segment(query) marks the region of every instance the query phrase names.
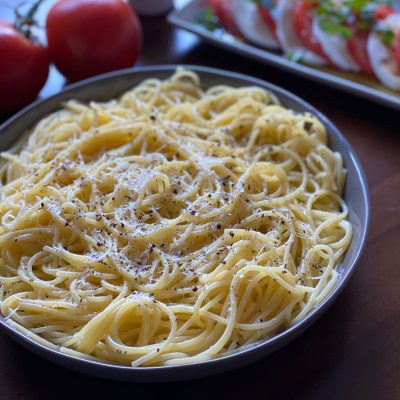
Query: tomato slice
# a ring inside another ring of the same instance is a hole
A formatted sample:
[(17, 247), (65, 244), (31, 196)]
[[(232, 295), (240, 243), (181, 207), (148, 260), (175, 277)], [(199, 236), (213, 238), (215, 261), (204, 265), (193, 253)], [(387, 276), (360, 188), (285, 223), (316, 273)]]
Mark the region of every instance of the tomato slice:
[(276, 30), (277, 26), (275, 21), (271, 13), (270, 14), (270, 10), (261, 3), (259, 4), (258, 5), (258, 9), (263, 20), (270, 29), (271, 31), (274, 35), (277, 40)]
[(373, 15), (374, 20), (383, 20), (388, 16), (396, 12), (395, 11), (395, 10), (389, 6), (385, 4), (378, 4), (376, 8)]
[(316, 4), (311, 2), (307, 0), (299, 0), (295, 6), (294, 15), (294, 24), (295, 30), (302, 44), (307, 48), (316, 54), (327, 60), (331, 65), (332, 63), (329, 58), (325, 53), (321, 45), (318, 41), (313, 34), (312, 30), (312, 26), (313, 20), (315, 13)]
[(396, 40), (395, 43), (395, 57), (397, 64), (399, 72), (400, 74), (400, 30), (397, 34)]
[(211, 8), (212, 8), (220, 23), (228, 32), (236, 36), (242, 36), (240, 31), (236, 24), (232, 15), (232, 0), (210, 0), (209, 4)]
[(355, 61), (360, 67), (365, 74), (370, 75), (374, 75), (374, 73), (370, 63), (367, 51), (367, 42), (370, 31), (369, 29), (361, 30), (354, 28), (352, 37), (347, 41), (347, 45), (351, 55)]

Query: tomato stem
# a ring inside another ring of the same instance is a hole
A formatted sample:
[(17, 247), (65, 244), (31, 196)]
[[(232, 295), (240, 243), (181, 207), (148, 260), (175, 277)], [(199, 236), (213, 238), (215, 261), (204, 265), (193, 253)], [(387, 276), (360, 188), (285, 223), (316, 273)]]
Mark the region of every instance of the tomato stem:
[(44, 0), (37, 0), (32, 6), (28, 12), (27, 15), (28, 18), (33, 18), (37, 11), (39, 7)]
[(28, 3), (23, 3), (18, 6), (14, 9), (16, 17), (15, 28), (22, 34), (26, 37), (31, 40), (36, 40), (32, 33), (32, 27), (37, 26), (36, 22), (34, 18), (36, 14), (38, 9), (44, 0), (36, 0), (32, 5), (27, 11), (26, 13), (22, 13), (21, 8)]

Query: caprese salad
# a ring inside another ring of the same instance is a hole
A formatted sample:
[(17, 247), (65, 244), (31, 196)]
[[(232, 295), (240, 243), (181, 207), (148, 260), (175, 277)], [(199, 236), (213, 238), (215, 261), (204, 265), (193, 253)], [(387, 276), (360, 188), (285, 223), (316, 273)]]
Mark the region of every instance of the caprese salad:
[(376, 77), (384, 85), (393, 90), (400, 91), (400, 12), (395, 10), (391, 0), (209, 0), (210, 15), (228, 32), (258, 46), (272, 50), (280, 49), (292, 60), (315, 66), (331, 66), (344, 71), (357, 72)]

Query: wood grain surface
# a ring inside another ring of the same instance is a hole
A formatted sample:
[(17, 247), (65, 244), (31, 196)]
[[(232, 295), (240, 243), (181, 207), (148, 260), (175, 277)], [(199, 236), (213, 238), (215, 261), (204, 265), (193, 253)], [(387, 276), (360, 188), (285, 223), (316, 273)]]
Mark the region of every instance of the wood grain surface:
[[(94, 379), (54, 365), (34, 355), (15, 343), (4, 334), (0, 334), (0, 400), (121, 399), (211, 399), (400, 399), (400, 119), (399, 113), (361, 99), (234, 55), (206, 44), (191, 34), (169, 26), (163, 17), (141, 19), (144, 30), (144, 46), (139, 65), (148, 65), (173, 63), (206, 65), (246, 73), (277, 84), (302, 97), (328, 116), (341, 130), (353, 146), (365, 169), (370, 187), (372, 202), (372, 222), (367, 246), (360, 263), (350, 282), (333, 306), (304, 334), (286, 347), (257, 363), (233, 372), (200, 380), (169, 384), (130, 384)], [(64, 82), (54, 70), (43, 95), (58, 91)]]

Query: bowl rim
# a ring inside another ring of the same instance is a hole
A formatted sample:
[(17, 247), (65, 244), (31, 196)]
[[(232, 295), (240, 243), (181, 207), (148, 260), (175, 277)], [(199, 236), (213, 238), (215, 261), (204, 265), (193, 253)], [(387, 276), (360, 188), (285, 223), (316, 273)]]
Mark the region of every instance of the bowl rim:
[[(7, 334), (35, 352), (56, 362), (59, 357), (64, 359), (64, 365), (75, 363), (109, 371), (113, 370), (114, 375), (119, 373), (132, 374), (132, 381), (135, 376), (137, 381), (146, 380), (161, 373), (169, 371), (181, 372), (191, 370), (196, 374), (195, 369), (210, 367), (210, 371), (217, 366), (232, 364), (240, 359), (248, 358), (257, 359), (267, 355), (266, 348), (273, 348), (271, 352), (292, 340), (319, 318), (336, 299), (348, 282), (358, 263), (365, 247), (370, 223), (370, 196), (366, 176), (359, 160), (351, 145), (331, 120), (313, 106), (293, 93), (274, 84), (252, 76), (223, 69), (189, 64), (170, 64), (168, 65), (156, 65), (131, 68), (106, 73), (67, 85), (59, 92), (44, 99), (37, 100), (21, 110), (0, 125), (0, 139), (6, 132), (7, 128), (40, 105), (55, 101), (58, 97), (82, 88), (91, 86), (107, 80), (119, 79), (130, 76), (137, 77), (144, 73), (163, 73), (175, 71), (177, 67), (183, 67), (199, 74), (209, 74), (222, 79), (235, 79), (270, 90), (279, 98), (282, 97), (293, 102), (305, 111), (313, 113), (327, 128), (328, 137), (332, 134), (339, 140), (346, 150), (354, 166), (356, 178), (362, 189), (361, 197), (365, 214), (365, 220), (361, 225), (359, 242), (357, 243), (355, 255), (338, 282), (326, 298), (307, 314), (302, 320), (272, 337), (235, 352), (208, 360), (194, 363), (163, 366), (148, 366), (132, 367), (95, 359), (89, 359), (65, 353), (47, 346), (30, 337), (6, 322), (6, 318), (0, 314), (0, 328)], [(254, 356), (259, 350), (264, 350), (261, 356)], [(235, 368), (235, 366), (225, 367), (223, 371)], [(46, 114), (40, 114), (38, 118), (43, 118)], [(212, 374), (203, 372), (202, 376)], [(158, 376), (154, 381), (160, 380)], [(178, 380), (184, 380), (183, 376)], [(246, 364), (252, 361), (241, 363)]]

